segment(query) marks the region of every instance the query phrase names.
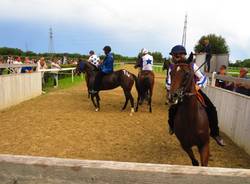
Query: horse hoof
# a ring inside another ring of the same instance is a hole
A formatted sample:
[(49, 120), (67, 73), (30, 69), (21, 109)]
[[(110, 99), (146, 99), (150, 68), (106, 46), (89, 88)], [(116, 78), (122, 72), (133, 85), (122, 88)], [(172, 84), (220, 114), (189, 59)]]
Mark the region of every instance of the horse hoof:
[(96, 107), (95, 112), (98, 112), (99, 110), (99, 108), (97, 108)]

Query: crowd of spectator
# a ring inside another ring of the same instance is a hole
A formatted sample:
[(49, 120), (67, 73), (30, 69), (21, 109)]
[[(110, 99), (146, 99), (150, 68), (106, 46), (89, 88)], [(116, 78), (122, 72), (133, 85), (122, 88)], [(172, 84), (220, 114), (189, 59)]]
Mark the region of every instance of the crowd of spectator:
[[(221, 88), (236, 92), (242, 94), (249, 96), (250, 96), (250, 85), (245, 84), (238, 82), (230, 82), (219, 79), (216, 79), (216, 83), (214, 84), (218, 87), (222, 87)], [(248, 73), (248, 69), (246, 68), (241, 68), (239, 72), (239, 74), (238, 78), (246, 79), (250, 81), (250, 79), (247, 75)], [(216, 74), (224, 76), (228, 76), (227, 69), (228, 68), (224, 65), (223, 64), (220, 68), (219, 72)]]
[[(28, 57), (24, 57), (16, 56), (18, 57), (10, 56), (4, 58), (0, 56), (0, 64), (7, 64), (11, 65), (12, 64), (16, 65), (20, 65), (20, 67), (11, 67), (11, 66), (7, 68), (0, 68), (0, 75), (7, 74), (31, 73), (33, 72), (51, 68), (52, 69), (61, 69), (61, 65), (70, 64), (77, 64), (76, 60), (68, 60), (68, 62), (66, 57), (61, 58), (57, 58), (47, 59), (43, 57), (42, 57), (38, 59), (31, 59)], [(57, 84), (58, 78), (58, 71), (53, 71), (49, 73), (45, 73), (44, 71), (41, 71), (42, 75), (42, 82), (43, 88), (45, 87), (45, 83), (49, 81), (47, 80), (52, 77), (55, 89), (59, 85)], [(33, 64), (33, 66), (28, 66), (26, 65), (31, 65), (29, 64)]]

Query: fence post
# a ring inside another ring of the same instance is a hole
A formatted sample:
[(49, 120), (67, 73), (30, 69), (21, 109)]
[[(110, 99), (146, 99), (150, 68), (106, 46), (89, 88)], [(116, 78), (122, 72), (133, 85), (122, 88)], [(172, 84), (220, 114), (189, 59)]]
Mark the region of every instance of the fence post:
[(211, 86), (214, 87), (215, 87), (216, 79), (216, 72), (213, 72), (212, 75)]
[(73, 68), (71, 74), (72, 72), (72, 84), (74, 81), (74, 74), (73, 70), (74, 72)]

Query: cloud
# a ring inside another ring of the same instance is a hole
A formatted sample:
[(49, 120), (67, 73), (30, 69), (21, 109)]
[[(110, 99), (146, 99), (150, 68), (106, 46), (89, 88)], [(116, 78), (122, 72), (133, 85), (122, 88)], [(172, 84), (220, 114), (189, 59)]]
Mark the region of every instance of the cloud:
[[(152, 50), (160, 50), (167, 53), (173, 45), (181, 42), (182, 32), (185, 13), (188, 13), (187, 47), (190, 52), (194, 45), (203, 34), (215, 33), (226, 38), (231, 49), (232, 58), (239, 55), (236, 52), (244, 53), (244, 57), (250, 57), (249, 49), (250, 51), (250, 36), (249, 32), (250, 26), (248, 19), (250, 17), (249, 8), (250, 3), (246, 0), (231, 1), (221, 0), (200, 1), (198, 0), (181, 0), (177, 1), (169, 0), (146, 0), (142, 1), (138, 0), (59, 0), (1, 0), (0, 15), (0, 21), (7, 20), (37, 22), (47, 25), (61, 24), (62, 25), (97, 30), (104, 33), (106, 39), (112, 42), (119, 42), (121, 47), (127, 46), (132, 44), (137, 48), (146, 47)], [(124, 52), (126, 52), (126, 48), (123, 48)], [(235, 51), (231, 48), (237, 48)]]

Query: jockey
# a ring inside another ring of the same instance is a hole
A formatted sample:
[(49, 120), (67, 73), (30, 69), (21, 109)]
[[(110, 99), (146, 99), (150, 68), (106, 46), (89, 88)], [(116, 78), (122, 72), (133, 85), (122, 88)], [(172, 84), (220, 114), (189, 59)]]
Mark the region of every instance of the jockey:
[(88, 63), (89, 62), (98, 68), (100, 62), (100, 58), (97, 56), (93, 50), (92, 49), (89, 53), (90, 57), (89, 55)]
[(113, 72), (113, 67), (114, 59), (112, 54), (111, 53), (111, 47), (109, 46), (105, 46), (103, 49), (104, 52), (106, 56), (105, 57), (103, 61), (104, 62), (100, 62), (100, 71), (98, 71), (95, 77), (94, 86), (93, 85), (93, 90), (90, 91), (91, 94), (95, 94), (96, 93), (100, 90), (101, 83), (104, 76)]
[[(192, 67), (195, 73), (196, 88), (200, 94), (201, 94), (204, 99), (206, 106), (205, 110), (206, 110), (208, 116), (209, 122), (210, 132), (210, 136), (214, 138), (218, 145), (222, 146), (226, 146), (223, 140), (220, 136), (219, 134), (218, 119), (216, 108), (207, 96), (201, 89), (206, 87), (208, 80), (206, 76), (199, 70), (198, 66), (194, 63), (193, 62)], [(174, 47), (173, 47), (170, 53), (172, 57), (173, 63), (177, 63), (181, 62), (186, 61), (186, 54), (187, 56), (186, 50), (183, 46), (179, 45), (178, 45)], [(174, 117), (177, 111), (177, 107), (175, 106), (170, 106), (169, 111), (169, 121), (168, 119), (169, 127), (169, 133), (172, 134), (174, 133), (173, 129), (174, 125)], [(171, 81), (170, 73), (172, 68), (171, 65), (168, 74), (167, 86), (168, 90), (170, 89)]]
[(141, 52), (142, 56), (141, 60), (142, 64), (141, 65), (142, 71), (153, 71), (153, 57), (149, 54), (147, 49), (143, 48)]

